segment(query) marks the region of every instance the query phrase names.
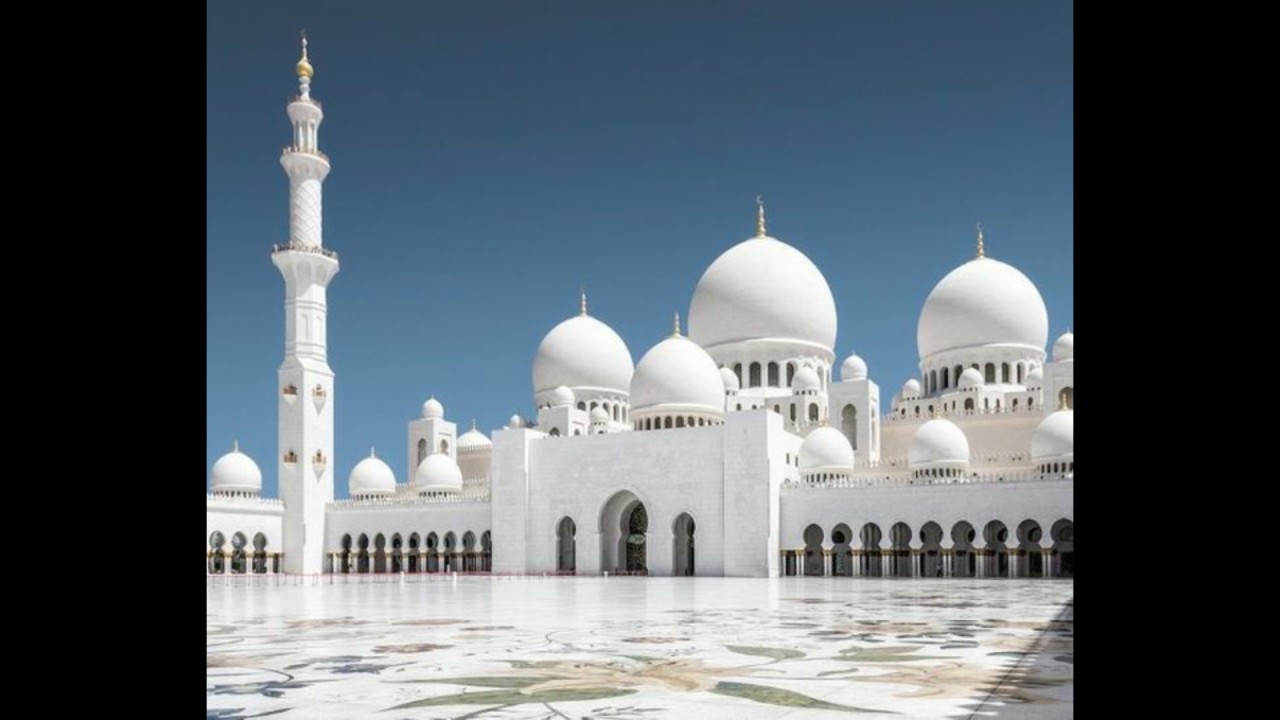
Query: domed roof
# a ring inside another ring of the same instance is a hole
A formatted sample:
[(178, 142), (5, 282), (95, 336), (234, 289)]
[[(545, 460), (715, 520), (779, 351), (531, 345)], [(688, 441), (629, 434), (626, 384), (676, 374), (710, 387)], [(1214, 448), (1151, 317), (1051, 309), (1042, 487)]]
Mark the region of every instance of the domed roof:
[(476, 429), (475, 421), (473, 419), (471, 429), (463, 434), (458, 438), (457, 445), (459, 452), (482, 450), (491, 448), (492, 442), (481, 432)]
[(939, 352), (961, 348), (994, 345), (1016, 345), (1043, 352), (1047, 340), (1048, 326), (1047, 312), (1043, 299), (1034, 284), (1016, 268), (991, 258), (979, 257), (956, 268), (939, 281), (926, 299), (919, 319), (917, 337), (919, 355), (922, 360)]
[(866, 362), (859, 356), (856, 353), (851, 355), (842, 363), (840, 376), (842, 381), (861, 380), (866, 379), (868, 375), (868, 368)]
[(370, 456), (357, 463), (350, 473), (348, 483), (349, 493), (352, 497), (371, 495), (393, 495), (396, 488), (396, 481), (392, 469), (383, 461), (375, 456), (371, 448)]
[(592, 423), (607, 423), (610, 419), (609, 413), (601, 407), (596, 407), (591, 410), (590, 415), (590, 419)]
[(921, 385), (918, 379), (912, 378), (904, 383), (899, 393), (902, 399), (911, 399), (917, 397), (921, 394)]
[(560, 385), (553, 390), (550, 402), (553, 407), (572, 406), (576, 398), (572, 390), (566, 386)]
[(740, 390), (740, 382), (737, 376), (732, 370), (727, 367), (721, 367), (720, 372), (723, 382), (725, 391), (736, 391)]
[(662, 341), (649, 350), (638, 364), (631, 385), (631, 404), (633, 415), (658, 406), (671, 406), (675, 409), (692, 410), (722, 414), (724, 407), (724, 381), (714, 361), (701, 346), (678, 333)]
[(908, 463), (911, 469), (947, 466), (968, 465), (970, 450), (968, 441), (962, 430), (951, 421), (943, 418), (935, 418), (923, 424), (916, 431), (909, 446)]
[(824, 425), (810, 432), (803, 441), (799, 452), (800, 470), (812, 470), (837, 467), (851, 471), (854, 463), (854, 452), (849, 441), (841, 432), (830, 426)]
[(1054, 344), (1052, 357), (1054, 362), (1073, 361), (1073, 347), (1074, 337), (1072, 332), (1066, 332), (1057, 339)]
[(1027, 374), (1025, 380), (1026, 387), (1037, 387), (1042, 385), (1043, 379), (1043, 369), (1039, 366), (1034, 366)]
[(211, 489), (216, 492), (234, 492), (257, 493), (261, 491), (262, 475), (257, 463), (247, 455), (239, 451), (238, 442), (233, 445), (233, 450), (220, 457), (214, 464), (211, 471)]
[(516, 429), (524, 427), (524, 422), (519, 414), (514, 414), (508, 419), (507, 428)]
[(590, 388), (625, 393), (630, 385), (634, 367), (631, 355), (625, 343), (611, 327), (584, 313), (557, 324), (544, 338), (537, 350), (533, 365), (533, 386), (535, 394), (553, 390), (561, 385), (571, 388)]
[(799, 368), (792, 381), (791, 388), (794, 392), (813, 391), (820, 390), (821, 386), (821, 381), (816, 371), (812, 368), (806, 365)]
[(422, 417), (430, 419), (442, 419), (444, 416), (444, 409), (441, 403), (432, 396), (422, 405)]
[(958, 381), (958, 386), (963, 389), (978, 387), (984, 385), (984, 379), (982, 373), (975, 368), (969, 367), (962, 372)]
[(822, 273), (810, 259), (794, 247), (763, 234), (739, 243), (719, 256), (704, 273), (698, 283), (690, 306), (689, 338), (707, 348), (720, 344), (760, 338), (801, 341), (831, 351), (836, 338), (837, 316), (834, 298)]
[(1033, 460), (1038, 461), (1050, 459), (1073, 458), (1073, 409), (1063, 409), (1054, 412), (1047, 416), (1036, 429), (1032, 438), (1031, 453)]
[(416, 490), (420, 493), (429, 492), (458, 491), (462, 489), (462, 478), (461, 471), (457, 463), (448, 455), (441, 453), (436, 453), (427, 456), (419, 465), (415, 477)]

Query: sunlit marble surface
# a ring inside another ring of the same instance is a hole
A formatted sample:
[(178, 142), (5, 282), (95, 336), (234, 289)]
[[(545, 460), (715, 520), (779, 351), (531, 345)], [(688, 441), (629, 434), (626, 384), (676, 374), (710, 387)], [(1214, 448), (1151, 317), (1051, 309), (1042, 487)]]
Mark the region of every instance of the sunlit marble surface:
[(207, 591), (207, 718), (593, 718), (626, 720), (656, 718), (835, 718), (859, 713), (918, 718), (967, 717), (1060, 718), (1072, 717), (1072, 580), (932, 580), (853, 578), (722, 579), (718, 578), (633, 578), (377, 577), (348, 578), (210, 578)]

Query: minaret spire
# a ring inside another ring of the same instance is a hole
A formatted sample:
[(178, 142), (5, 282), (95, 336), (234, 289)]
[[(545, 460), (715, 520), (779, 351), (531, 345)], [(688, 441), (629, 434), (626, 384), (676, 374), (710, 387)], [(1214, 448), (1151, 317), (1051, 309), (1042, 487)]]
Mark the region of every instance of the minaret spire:
[(982, 223), (978, 222), (975, 226), (977, 230), (977, 252), (976, 257), (981, 258), (985, 257), (984, 248), (984, 239)]
[(681, 333), (680, 316), (677, 311), (674, 315), (674, 323), (672, 337), (680, 337)]
[(756, 197), (757, 209), (756, 238), (762, 238), (767, 236), (764, 205), (762, 200), (762, 196), (758, 195)]
[(580, 287), (580, 314), (584, 316), (588, 315), (587, 306), (587, 298), (585, 293), (585, 289)]
[(305, 30), (301, 31), (301, 42), (302, 54), (300, 59), (295, 68), (299, 81), (299, 95), (304, 99), (309, 99), (309, 90), (310, 80), (313, 76), (314, 72), (313, 68), (309, 62), (307, 51), (308, 43)]

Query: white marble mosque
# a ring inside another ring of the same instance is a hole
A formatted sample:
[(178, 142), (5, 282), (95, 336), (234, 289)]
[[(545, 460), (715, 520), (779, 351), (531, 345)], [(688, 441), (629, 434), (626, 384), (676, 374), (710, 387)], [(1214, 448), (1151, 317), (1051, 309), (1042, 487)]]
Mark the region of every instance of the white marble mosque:
[[(684, 576), (771, 578), (789, 575), (982, 579), (1073, 576), (1073, 335), (1068, 331), (1048, 346), (1048, 312), (1035, 284), (1017, 269), (988, 255), (979, 229), (974, 257), (942, 277), (924, 301), (918, 324), (919, 377), (907, 379), (886, 402), (860, 356), (836, 357), (837, 310), (826, 276), (801, 250), (768, 234), (763, 205), (758, 208), (755, 234), (724, 250), (693, 288), (685, 329), (677, 315), (669, 337), (635, 357), (625, 341), (581, 299), (573, 313), (550, 329), (532, 355), (532, 412), (486, 434), (473, 426), (461, 434), (440, 400), (430, 398), (407, 424), (405, 477), (376, 455), (340, 465), (334, 453), (335, 375), (327, 360), (327, 287), (339, 270), (338, 254), (322, 244), (322, 186), (331, 166), (317, 139), (324, 112), (310, 92), (313, 73), (304, 42), (297, 95), (286, 107), (294, 132), (280, 159), (290, 186), (290, 237), (270, 253), (285, 282), (285, 355), (278, 372), (278, 451), (274, 459), (251, 459), (234, 447), (213, 465), (207, 503), (206, 570), (209, 575), (312, 575), (465, 573)], [(279, 498), (262, 497), (261, 460), (278, 475)], [(338, 473), (347, 467), (348, 499), (334, 499)]]

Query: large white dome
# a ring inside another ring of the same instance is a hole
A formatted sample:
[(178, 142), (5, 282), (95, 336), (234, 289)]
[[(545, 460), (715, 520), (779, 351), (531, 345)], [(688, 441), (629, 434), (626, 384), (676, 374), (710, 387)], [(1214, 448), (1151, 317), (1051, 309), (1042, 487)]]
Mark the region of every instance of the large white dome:
[(457, 445), (459, 452), (464, 452), (484, 450), (491, 448), (493, 442), (481, 432), (477, 430), (473, 421), (471, 429), (459, 437)]
[(256, 462), (246, 454), (240, 452), (236, 443), (233, 450), (220, 457), (214, 464), (211, 471), (211, 489), (215, 492), (229, 492), (260, 493), (262, 484), (262, 474)]
[(925, 302), (919, 319), (917, 337), (919, 355), (922, 360), (939, 352), (961, 348), (995, 345), (1015, 345), (1043, 352), (1047, 341), (1048, 325), (1047, 311), (1043, 299), (1034, 284), (1016, 268), (991, 258), (981, 257), (965, 263), (948, 274), (934, 287)]
[(848, 440), (841, 432), (830, 426), (822, 426), (809, 433), (802, 443), (799, 454), (800, 470), (811, 470), (838, 469), (852, 471), (854, 462), (854, 452)]
[(371, 450), (370, 456), (360, 461), (351, 471), (348, 482), (349, 494), (354, 497), (373, 495), (391, 495), (395, 493), (396, 481), (392, 469), (383, 461), (375, 456)]
[(834, 346), (837, 329), (837, 313), (832, 293), (823, 275), (810, 259), (794, 247), (770, 237), (762, 236), (743, 241), (720, 255), (703, 274), (694, 292), (689, 315), (689, 338), (704, 347), (753, 339), (798, 340), (830, 351)]
[(908, 465), (912, 469), (943, 467), (956, 467), (968, 464), (970, 455), (969, 443), (962, 430), (951, 421), (943, 418), (935, 418), (923, 424), (916, 430), (908, 450)]
[(416, 490), (420, 493), (433, 492), (453, 492), (460, 491), (462, 486), (462, 475), (458, 464), (448, 455), (441, 453), (436, 453), (427, 456), (420, 464), (415, 475)]
[(724, 404), (724, 381), (715, 363), (702, 347), (683, 336), (675, 335), (657, 344), (646, 353), (637, 365), (631, 385), (631, 407), (634, 414), (659, 406), (664, 406), (676, 411), (685, 410), (723, 414)]
[(561, 322), (546, 334), (539, 346), (533, 364), (533, 385), (535, 394), (552, 390), (562, 385), (572, 389), (589, 388), (625, 393), (630, 385), (634, 367), (632, 357), (625, 343), (608, 325), (588, 315), (582, 314)]
[(1044, 419), (1037, 428), (1032, 439), (1031, 452), (1033, 461), (1060, 460), (1073, 460), (1073, 410), (1065, 409), (1053, 412)]

